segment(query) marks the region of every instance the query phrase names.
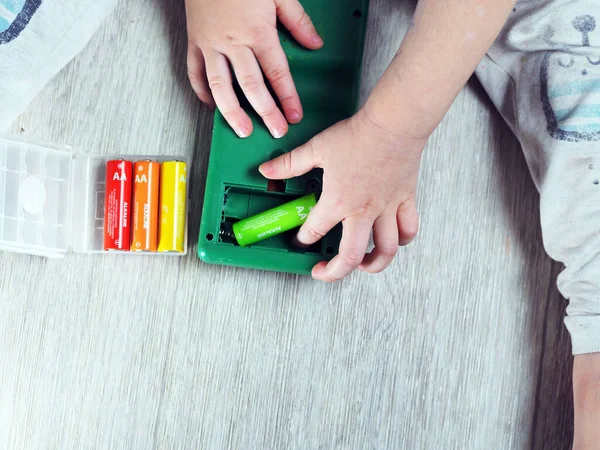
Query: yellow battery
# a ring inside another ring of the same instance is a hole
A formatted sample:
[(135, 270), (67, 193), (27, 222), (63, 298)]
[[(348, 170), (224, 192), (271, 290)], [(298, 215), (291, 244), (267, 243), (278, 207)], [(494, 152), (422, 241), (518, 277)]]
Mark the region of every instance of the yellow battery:
[(161, 167), (160, 186), (160, 206), (159, 239), (158, 252), (174, 252), (183, 253), (185, 250), (185, 240), (187, 189), (187, 164), (179, 161), (167, 161), (162, 163)]

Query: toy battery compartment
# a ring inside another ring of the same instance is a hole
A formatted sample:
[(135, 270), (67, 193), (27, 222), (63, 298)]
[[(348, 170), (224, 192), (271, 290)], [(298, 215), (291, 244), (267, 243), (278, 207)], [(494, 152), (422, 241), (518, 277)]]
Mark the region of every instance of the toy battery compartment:
[[(185, 162), (189, 164), (188, 158), (140, 155), (92, 155), (74, 154), (69, 147), (31, 141), (12, 137), (0, 136), (0, 250), (58, 258), (63, 257), (70, 249), (78, 253), (109, 254), (103, 248), (104, 220), (104, 203), (106, 162), (111, 159), (125, 159), (133, 161), (148, 159), (159, 162), (178, 159)], [(110, 254), (126, 255), (181, 256), (187, 254), (187, 225), (186, 221), (185, 253), (110, 252)]]
[(324, 2), (320, 0), (302, 0), (302, 4), (326, 43), (321, 50), (315, 51), (304, 50), (285, 30), (280, 30), (280, 37), (304, 110), (304, 118), (300, 124), (290, 125), (288, 134), (280, 140), (272, 138), (262, 121), (254, 112), (242, 95), (238, 96), (253, 122), (254, 130), (251, 136), (245, 139), (238, 138), (218, 111), (215, 115), (213, 134), (198, 248), (199, 258), (208, 263), (292, 273), (309, 274), (316, 263), (329, 260), (338, 253), (342, 227), (336, 227), (322, 241), (307, 249), (298, 248), (291, 243), (295, 231), (243, 248), (221, 238), (222, 231), (235, 222), (292, 200), (305, 194), (321, 190), (322, 172), (316, 170), (297, 178), (278, 183), (268, 182), (258, 171), (259, 165), (304, 143), (328, 127), (351, 116), (358, 106), (361, 69), (369, 0), (339, 0)]

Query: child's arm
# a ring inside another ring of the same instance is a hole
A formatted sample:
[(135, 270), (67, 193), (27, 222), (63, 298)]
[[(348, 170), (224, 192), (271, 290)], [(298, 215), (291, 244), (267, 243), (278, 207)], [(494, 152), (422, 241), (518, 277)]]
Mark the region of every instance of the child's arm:
[[(261, 167), (261, 172), (269, 178), (285, 179), (301, 175), (315, 167), (324, 168), (323, 195), (299, 233), (298, 239), (305, 244), (314, 243), (338, 223), (343, 221), (344, 232), (339, 254), (329, 264), (321, 263), (314, 268), (313, 277), (329, 281), (339, 280), (359, 266), (368, 272), (377, 272), (388, 266), (396, 254), (398, 245), (406, 244), (417, 234), (418, 220), (415, 204), (415, 195), (421, 152), (431, 132), (436, 128), (454, 99), (500, 31), (514, 5), (514, 0), (420, 0), (411, 27), (396, 56), (363, 108), (353, 117), (320, 134), (303, 146)], [(365, 257), (371, 230), (374, 234), (375, 250)]]
[(574, 449), (590, 449), (588, 450), (600, 449), (600, 354), (582, 354), (575, 356), (573, 372), (574, 409), (575, 415)]
[[(287, 58), (281, 46), (276, 28), (277, 19), (283, 24), (300, 44), (310, 49), (319, 49), (323, 44), (307, 14), (297, 0), (186, 0), (188, 39), (188, 73), (192, 87), (202, 101), (212, 105), (216, 104), (226, 120), (240, 137), (248, 137), (252, 131), (252, 122), (241, 106), (233, 90), (231, 66), (235, 76), (251, 105), (261, 117), (273, 136), (279, 138), (288, 132), (288, 123), (298, 123), (303, 117), (302, 107), (289, 68)], [(277, 106), (265, 84), (262, 73), (264, 72), (281, 104), (285, 117)]]

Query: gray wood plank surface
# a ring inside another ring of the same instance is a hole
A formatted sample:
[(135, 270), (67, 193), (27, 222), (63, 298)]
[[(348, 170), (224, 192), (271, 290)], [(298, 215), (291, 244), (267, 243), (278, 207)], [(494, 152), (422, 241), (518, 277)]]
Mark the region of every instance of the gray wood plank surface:
[[(544, 255), (539, 228), (537, 196), (516, 141), (475, 82), (463, 91), (430, 142), (424, 158), (418, 196), (423, 229), (414, 244), (402, 250), (391, 268), (379, 276), (356, 274), (336, 285), (324, 285), (302, 277), (203, 265), (192, 251), (185, 259), (103, 257), (72, 254), (60, 261), (0, 253), (0, 449), (187, 449), (191, 448), (364, 449), (368, 448), (567, 449), (571, 438), (570, 369), (569, 340), (562, 324), (565, 304), (553, 286), (559, 269)], [(91, 43), (39, 96), (15, 124), (11, 132), (69, 144), (84, 153), (185, 154), (193, 156), (191, 237), (198, 232), (212, 117), (189, 90), (185, 72), (185, 23), (182, 1), (125, 0)], [(412, 6), (403, 1), (372, 1), (362, 92), (366, 96), (392, 57), (408, 25)]]

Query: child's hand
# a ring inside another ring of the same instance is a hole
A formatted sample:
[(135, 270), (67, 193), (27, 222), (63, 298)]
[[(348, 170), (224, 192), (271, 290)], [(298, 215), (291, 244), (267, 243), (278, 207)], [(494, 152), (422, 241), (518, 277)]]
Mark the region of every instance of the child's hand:
[[(389, 265), (397, 251), (397, 246), (408, 243), (417, 233), (418, 223), (414, 197), (421, 154), (427, 138), (437, 126), (458, 93), (498, 34), (514, 6), (515, 0), (466, 0), (459, 2), (440, 1), (419, 1), (410, 28), (398, 53), (378, 83), (364, 107), (357, 115), (325, 131), (303, 146), (261, 167), (261, 171), (266, 177), (284, 179), (300, 175), (315, 167), (324, 168), (323, 195), (299, 233), (299, 240), (307, 244), (314, 243), (342, 220), (344, 229), (340, 252), (329, 264), (319, 263), (312, 272), (316, 278), (332, 281), (342, 278), (359, 266), (368, 272), (377, 272)], [(365, 257), (371, 229), (374, 233), (375, 250)], [(471, 14), (477, 8), (480, 14)]]
[[(388, 266), (394, 258), (400, 245), (407, 245), (415, 236), (418, 229), (418, 217), (415, 204), (416, 186), (422, 151), (427, 139), (408, 139), (392, 135), (370, 119), (365, 109), (361, 109), (357, 115), (332, 127), (297, 149), (261, 166), (260, 172), (269, 179), (287, 179), (302, 175), (316, 167), (324, 169), (323, 192), (318, 203), (299, 232), (298, 239), (303, 244), (312, 244), (318, 241), (338, 223), (343, 222), (343, 235), (339, 255), (328, 263), (319, 263), (313, 270), (313, 277), (326, 281), (335, 281), (344, 277), (358, 267), (369, 272), (379, 272)], [(365, 257), (372, 229), (375, 249)]]
[[(249, 117), (242, 109), (233, 89), (230, 64), (243, 91), (251, 105), (262, 118), (273, 136), (278, 139), (288, 132), (288, 123), (299, 123), (303, 115), (301, 103), (289, 70), (287, 58), (281, 46), (276, 28), (277, 19), (283, 24), (300, 44), (310, 49), (319, 49), (324, 44), (298, 0), (186, 0), (188, 39), (188, 73), (192, 87), (203, 102), (217, 106), (229, 124), (240, 137), (248, 137), (252, 131), (252, 123)], [(262, 71), (270, 83), (283, 108), (284, 116), (267, 89)]]

